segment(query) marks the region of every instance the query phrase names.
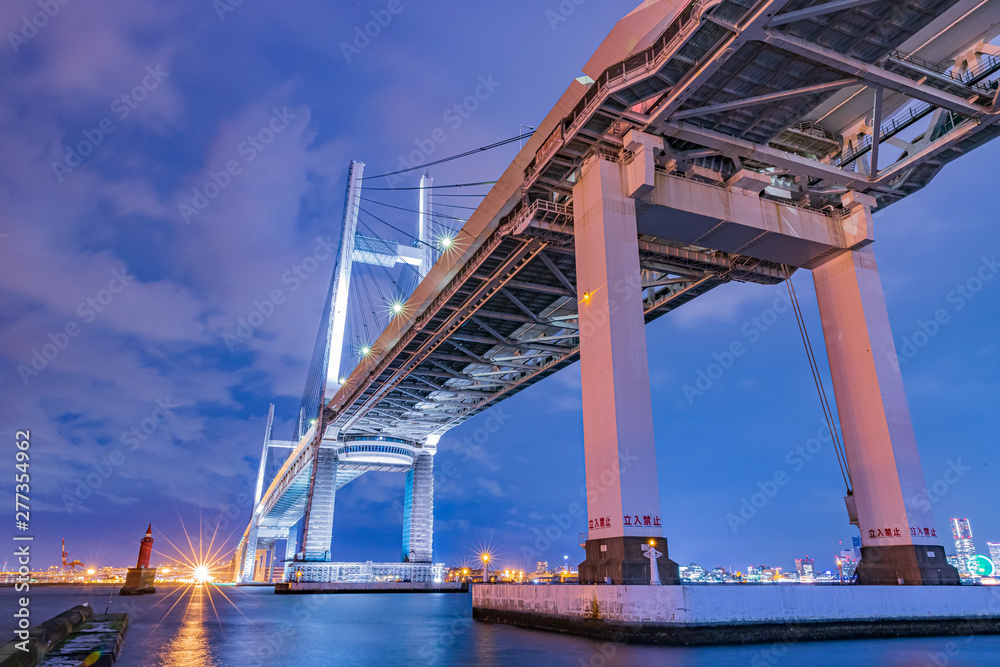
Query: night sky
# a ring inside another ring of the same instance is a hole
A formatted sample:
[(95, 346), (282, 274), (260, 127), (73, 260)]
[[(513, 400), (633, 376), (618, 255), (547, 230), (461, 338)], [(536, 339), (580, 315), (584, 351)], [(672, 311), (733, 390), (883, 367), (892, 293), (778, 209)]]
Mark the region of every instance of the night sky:
[[(66, 537), (71, 557), (89, 564), (130, 564), (148, 522), (153, 522), (158, 552), (174, 554), (166, 539), (187, 550), (182, 525), (197, 539), (200, 525), (215, 527), (233, 548), (246, 523), (269, 402), (277, 403), (279, 437), (292, 429), (333, 263), (326, 262), (292, 289), (281, 276), (314, 252), (318, 238), (338, 238), (349, 160), (365, 161), (371, 174), (389, 171), (441, 129), (431, 160), (508, 138), (541, 121), (632, 0), (571, 2), (514, 0), (501, 3), (417, 2), (131, 2), (68, 3), (36, 30), (24, 26), (40, 5), (20, 0), (1, 5), (0, 90), (0, 409), (6, 442), (0, 496), (12, 527), (14, 431), (31, 429), (31, 523), (36, 542), (35, 568), (59, 563), (59, 538)], [(802, 458), (824, 422), (793, 314), (779, 305), (786, 287), (729, 284), (651, 324), (647, 334), (665, 534), (674, 560), (743, 569), (751, 563), (792, 567), (794, 558), (812, 554), (822, 570), (857, 531), (847, 523), (840, 473), (830, 444)], [(958, 484), (939, 483), (934, 499), (938, 534), (947, 537), (950, 517), (969, 517), (980, 553), (988, 540), (1000, 541), (998, 483), (1000, 278), (996, 196), (1000, 143), (993, 143), (951, 164), (924, 190), (876, 215), (876, 253), (928, 483), (957, 470)], [(566, 523), (563, 513), (582, 498), (583, 458), (579, 368), (575, 365), (506, 401), (487, 413), (444, 435), (436, 459), (435, 560), (458, 565), (490, 543), (501, 562), (532, 569), (535, 560), (580, 562), (585, 516)], [(398, 560), (404, 475), (367, 474), (338, 493), (333, 548), (337, 560)], [(431, 169), (437, 184), (495, 179), (515, 156), (517, 144)], [(791, 479), (745, 526), (726, 518), (780, 470)], [(277, 288), (287, 297), (251, 335), (230, 349), (226, 336)], [(822, 366), (826, 364), (811, 277), (804, 271), (793, 277)], [(447, 114), (485, 82), (490, 91), (467, 118)], [(370, 43), (352, 41), (373, 10), (386, 24)], [(747, 351), (720, 374), (711, 367), (737, 340)], [(415, 208), (414, 193), (384, 193), (384, 201)], [(257, 148), (246, 141), (269, 126), (274, 140)], [(398, 211), (389, 220), (413, 230), (415, 217)], [(718, 376), (696, 395), (699, 372)], [(978, 292), (959, 292), (981, 272)], [(215, 197), (197, 202), (215, 176)]]

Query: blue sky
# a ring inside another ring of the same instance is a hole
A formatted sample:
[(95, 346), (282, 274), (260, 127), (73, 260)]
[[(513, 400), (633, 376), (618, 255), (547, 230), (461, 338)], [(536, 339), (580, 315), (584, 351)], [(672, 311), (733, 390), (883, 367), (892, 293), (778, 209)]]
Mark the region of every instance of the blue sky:
[[(201, 522), (242, 533), (269, 402), (275, 401), (286, 432), (298, 404), (332, 262), (291, 290), (281, 276), (339, 228), (348, 161), (364, 160), (373, 174), (390, 170), (441, 128), (432, 159), (507, 138), (542, 119), (618, 18), (633, 8), (629, 1), (584, 2), (562, 16), (558, 2), (428, 3), (404, 1), (386, 21), (387, 2), (260, 4), (116, 2), (66, 4), (35, 32), (21, 30), (39, 5), (21, 0), (0, 7), (5, 44), (0, 47), (0, 378), (8, 443), (16, 429), (31, 428), (32, 527), (38, 541), (36, 567), (58, 563), (58, 539), (66, 536), (72, 557), (88, 563), (128, 563), (147, 523), (176, 544)], [(812, 554), (822, 566), (850, 536), (835, 457), (827, 445), (802, 466), (788, 461), (822, 426), (821, 413), (792, 314), (782, 314), (756, 338), (752, 330), (785, 288), (734, 284), (715, 290), (647, 328), (665, 534), (676, 561), (742, 568), (753, 562), (789, 566), (797, 555)], [(962, 471), (933, 506), (940, 535), (953, 515), (970, 517), (981, 552), (987, 540), (1000, 541), (997, 478), (1000, 278), (989, 281), (959, 309), (949, 293), (1000, 253), (994, 191), (1000, 144), (981, 149), (951, 165), (923, 191), (876, 215), (876, 253), (898, 347), (943, 308), (949, 318), (902, 367), (928, 482), (936, 482), (953, 466)], [(587, 527), (583, 517), (565, 527), (561, 516), (580, 496), (583, 472), (579, 369), (574, 366), (501, 404), (500, 428), (486, 437), (483, 415), (446, 434), (437, 455), (436, 560), (458, 563), (491, 542), (503, 561), (582, 559), (576, 536)], [(342, 560), (398, 558), (403, 476), (369, 474), (353, 483), (337, 498), (334, 551)], [(507, 147), (432, 169), (438, 184), (492, 179), (504, 169), (517, 149)], [(780, 469), (791, 479), (752, 520), (734, 531), (726, 517)], [(288, 297), (245, 342), (231, 350), (223, 337), (277, 288)], [(736, 340), (748, 350), (700, 397), (683, 393)], [(825, 362), (810, 275), (794, 277), (821, 363)], [(446, 112), (474, 92), (485, 78), (494, 90), (459, 124)], [(387, 25), (364, 47), (345, 48), (374, 10)], [(45, 344), (62, 345), (37, 375), (19, 372)], [(195, 215), (186, 209), (214, 178), (219, 192)], [(267, 126), (275, 139), (258, 150), (243, 142)], [(414, 206), (403, 194), (393, 194), (392, 204)], [(81, 141), (87, 154), (66, 156)], [(470, 455), (462, 440), (482, 445)], [(396, 224), (415, 224), (402, 212)]]

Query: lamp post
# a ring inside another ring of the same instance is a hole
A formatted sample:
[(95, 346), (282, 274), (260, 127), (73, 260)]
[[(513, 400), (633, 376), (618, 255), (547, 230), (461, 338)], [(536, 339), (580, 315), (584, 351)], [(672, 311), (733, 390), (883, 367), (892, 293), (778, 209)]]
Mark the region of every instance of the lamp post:
[(655, 540), (650, 540), (649, 544), (643, 545), (641, 546), (645, 556), (650, 559), (651, 573), (651, 578), (650, 585), (657, 586), (661, 585), (656, 559), (664, 554), (655, 549)]
[(490, 558), (490, 553), (483, 553), (481, 557), (484, 564), (483, 573), (483, 583), (489, 583), (488, 571), (488, 567)]
[[(519, 138), (522, 134), (522, 130), (526, 128), (533, 132), (536, 128), (533, 126), (521, 124), (519, 126)], [(519, 142), (519, 151), (523, 146), (523, 138)]]

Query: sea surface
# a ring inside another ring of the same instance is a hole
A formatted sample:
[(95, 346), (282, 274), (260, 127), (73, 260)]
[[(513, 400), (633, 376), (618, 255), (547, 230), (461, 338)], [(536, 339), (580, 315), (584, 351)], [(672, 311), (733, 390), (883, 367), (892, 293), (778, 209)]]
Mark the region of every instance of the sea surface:
[[(683, 667), (792, 665), (810, 667), (869, 665), (884, 667), (1000, 666), (1000, 636), (820, 642), (693, 648), (631, 646), (472, 621), (470, 594), (443, 594), (274, 595), (271, 587), (195, 586), (159, 587), (156, 595), (120, 598), (111, 587), (43, 587), (30, 590), (32, 624), (40, 623), (78, 604), (87, 602), (98, 612), (128, 612), (129, 626), (118, 667), (168, 666), (172, 667), (369, 665), (374, 666), (419, 665), (575, 666), (664, 665)], [(17, 594), (11, 587), (0, 589), (0, 632), (5, 639), (12, 637)]]

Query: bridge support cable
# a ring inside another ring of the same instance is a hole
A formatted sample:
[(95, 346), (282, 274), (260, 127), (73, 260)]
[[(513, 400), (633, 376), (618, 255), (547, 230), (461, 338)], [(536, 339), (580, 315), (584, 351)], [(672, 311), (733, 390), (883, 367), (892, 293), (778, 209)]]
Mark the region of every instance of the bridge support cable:
[(831, 438), (848, 497), (854, 496), (850, 477), (850, 472), (846, 457), (823, 381), (797, 297), (789, 268), (785, 266), (785, 282), (789, 297), (799, 330), (824, 416), (831, 434)]
[(413, 167), (368, 177), (374, 179), (386, 177), (410, 172), (467, 157), (510, 144), (531, 137), (535, 132), (531, 132), (525, 133), (497, 142), (455, 155)]
[[(401, 303), (406, 301), (412, 293), (419, 282), (421, 278), (419, 271), (414, 266), (407, 262), (402, 262), (403, 266), (410, 271), (402, 272), (398, 279), (394, 278), (386, 266), (381, 263), (378, 264), (396, 289), (397, 297)], [(359, 225), (375, 238), (380, 238), (378, 234), (363, 220), (359, 218)]]
[(445, 219), (463, 223), (467, 222), (467, 219), (450, 216), (438, 213), (425, 213), (416, 209), (412, 209), (394, 205), (365, 197), (361, 197), (361, 200), (374, 204), (398, 210), (427, 216), (436, 219)]
[[(442, 189), (459, 188), (480, 186), (491, 185), (495, 185), (498, 181), (486, 181), (484, 182), (479, 182), (455, 184), (433, 186), (432, 189)], [(365, 190), (372, 191), (397, 191), (420, 190), (427, 188), (415, 187), (393, 188), (386, 188), (370, 187)], [(484, 197), (487, 195), (484, 194), (480, 195), (469, 195), (472, 196), (480, 196)], [(440, 196), (447, 196), (445, 195), (437, 195)], [(449, 195), (452, 196), (459, 196), (457, 195)]]
[[(365, 297), (368, 302), (373, 321), (373, 328), (379, 330), (375, 337), (380, 334), (387, 324), (388, 320), (383, 321), (378, 312), (373, 301), (373, 292), (372, 287), (374, 287), (374, 291), (386, 306), (386, 310), (388, 310), (388, 301), (383, 294), (377, 278), (368, 265), (363, 265), (359, 271), (359, 275), (363, 277), (363, 282), (365, 290)], [(368, 285), (370, 279), (371, 286)], [(364, 276), (367, 271), (367, 277)]]
[(360, 212), (364, 213), (370, 217), (403, 235), (417, 243), (427, 247), (433, 249), (433, 245), (415, 235), (408, 233), (367, 210), (364, 208), (360, 208)]

